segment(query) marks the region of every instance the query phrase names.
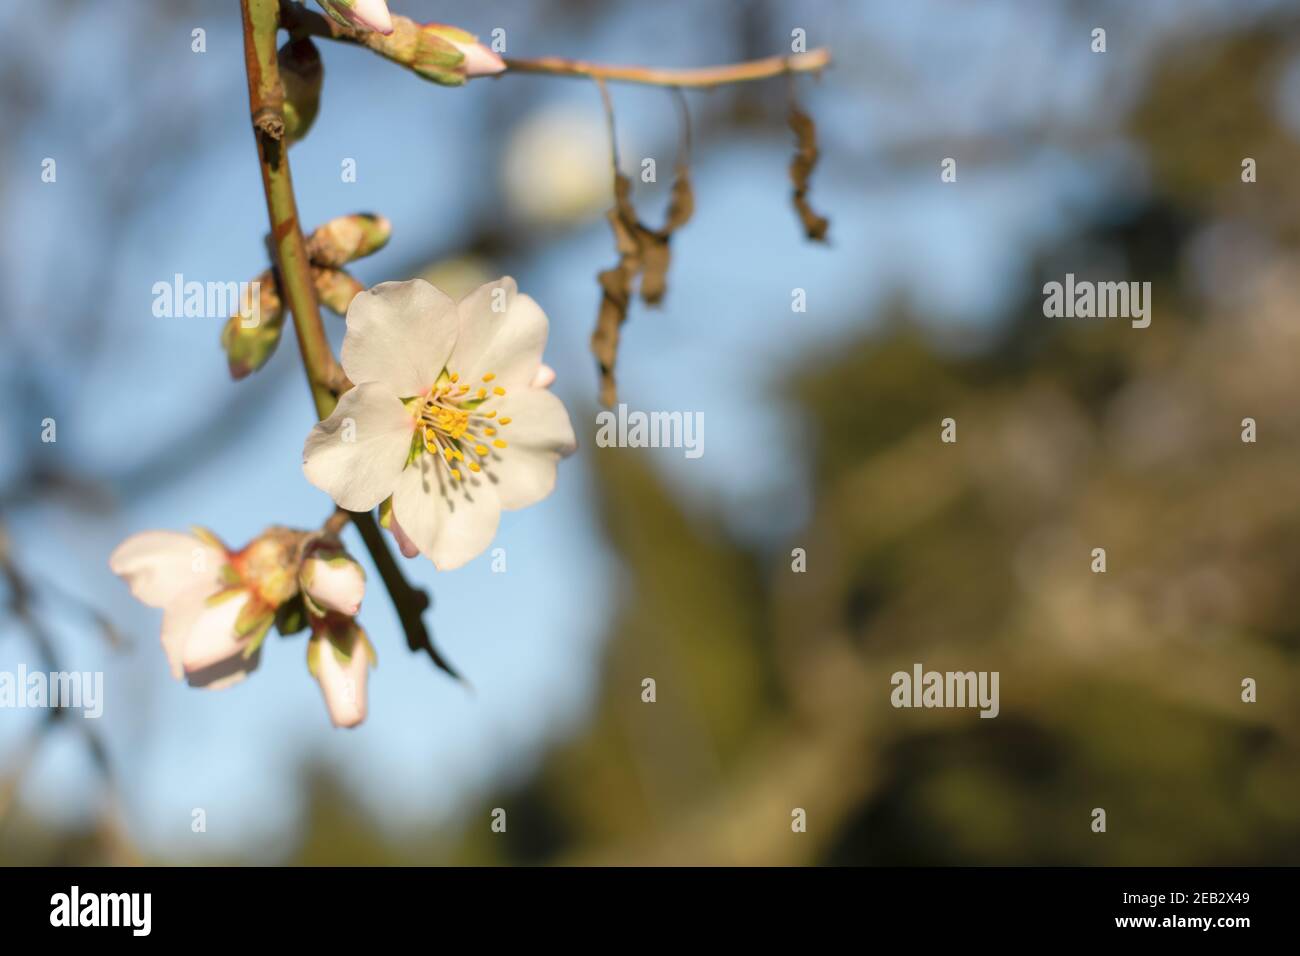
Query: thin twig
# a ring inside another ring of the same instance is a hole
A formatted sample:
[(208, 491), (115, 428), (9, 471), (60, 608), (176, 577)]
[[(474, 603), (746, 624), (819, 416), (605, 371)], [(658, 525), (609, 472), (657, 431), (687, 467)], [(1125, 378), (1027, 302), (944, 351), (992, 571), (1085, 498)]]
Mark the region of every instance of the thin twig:
[(524, 73), (557, 76), (598, 78), (609, 81), (680, 88), (710, 88), (722, 85), (761, 80), (787, 74), (822, 71), (831, 63), (831, 54), (828, 48), (818, 48), (807, 52), (785, 56), (775, 56), (740, 63), (694, 68), (660, 68), (631, 65), (610, 65), (556, 57), (530, 58), (505, 58), (508, 73)]
[[(271, 228), (270, 244), (283, 282), (285, 302), (292, 315), (303, 362), (319, 418), (326, 418), (338, 403), (334, 389), (346, 380), (333, 355), (324, 328), (312, 278), (311, 265), (297, 211), (287, 150), (275, 121), (284, 98), (277, 63), (276, 35), (280, 24), (281, 0), (241, 0), (250, 107)], [(429, 596), (406, 581), (371, 513), (349, 513), (396, 607), (410, 649), (427, 652), (434, 663), (457, 679), (462, 679), (435, 648), (421, 616), (429, 604)], [(292, 21), (285, 25), (296, 29), (307, 18), (315, 16), (290, 3), (282, 8)]]
[[(831, 54), (828, 48), (818, 48), (807, 52), (731, 64), (693, 68), (661, 68), (632, 65), (609, 65), (556, 57), (528, 58), (505, 58), (507, 73), (596, 78), (618, 82), (682, 88), (708, 88), (729, 84), (761, 80), (792, 73), (819, 72), (831, 63)], [(394, 34), (387, 37), (374, 32), (358, 32), (342, 25), (323, 15), (294, 4), (284, 6), (285, 26), (298, 36), (311, 36), (364, 46), (402, 66), (411, 68), (409, 43), (402, 40), (421, 24), (393, 14)]]

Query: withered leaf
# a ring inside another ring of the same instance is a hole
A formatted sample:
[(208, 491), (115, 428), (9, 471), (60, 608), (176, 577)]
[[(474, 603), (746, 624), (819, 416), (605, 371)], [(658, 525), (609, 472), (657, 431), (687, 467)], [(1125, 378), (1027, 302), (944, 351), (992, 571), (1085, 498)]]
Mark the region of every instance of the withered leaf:
[(631, 179), (621, 174), (615, 174), (614, 189), (615, 205), (606, 213), (614, 234), (619, 260), (614, 267), (600, 272), (597, 277), (602, 294), (596, 327), (591, 338), (591, 349), (597, 360), (601, 380), (600, 399), (604, 405), (615, 405), (617, 397), (614, 369), (617, 358), (622, 324), (626, 321), (636, 281), (640, 275), (640, 295), (647, 304), (658, 304), (666, 293), (666, 276), (670, 261), (669, 242), (673, 233), (689, 220), (693, 212), (693, 196), (686, 164), (678, 164), (665, 225), (660, 229), (651, 229), (639, 220), (631, 196)]
[(591, 339), (591, 349), (597, 360), (600, 377), (600, 402), (611, 407), (617, 400), (614, 370), (619, 346), (621, 326), (626, 319), (630, 300), (632, 275), (621, 263), (599, 273), (597, 278), (603, 292), (596, 326)]
[(816, 142), (816, 128), (813, 119), (792, 104), (788, 119), (789, 126), (796, 136), (797, 148), (789, 170), (793, 187), (793, 202), (808, 238), (817, 241), (824, 241), (829, 227), (829, 220), (815, 212), (808, 201), (810, 175), (818, 162), (819, 152)]
[(641, 230), (643, 269), (640, 291), (643, 299), (647, 304), (659, 304), (666, 292), (666, 277), (671, 259), (669, 244), (672, 234), (688, 222), (693, 212), (693, 197), (688, 168), (683, 164), (678, 164), (670, 196), (670, 202), (664, 226), (658, 230), (650, 230), (642, 226)]

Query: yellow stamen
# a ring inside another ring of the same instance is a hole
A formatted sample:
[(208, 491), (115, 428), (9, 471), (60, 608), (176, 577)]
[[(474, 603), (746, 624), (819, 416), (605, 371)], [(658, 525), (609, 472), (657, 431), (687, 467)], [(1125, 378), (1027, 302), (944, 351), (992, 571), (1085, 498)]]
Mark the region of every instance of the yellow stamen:
[(452, 373), (450, 376), (450, 382), (455, 383), (459, 381), (459, 375), (456, 373)]
[(509, 417), (504, 417), (500, 419), (499, 424), (503, 426), (511, 424), (512, 419)]
[(496, 448), (503, 449), (507, 448), (507, 442), (503, 440), (498, 439), (493, 442), (493, 444)]
[(496, 377), (494, 373), (488, 373), (483, 376), (482, 380), (485, 382), (490, 382)]
[(469, 463), (469, 467), (471, 471), (477, 473), (481, 470), (480, 466), (477, 462), (471, 461)]
[(485, 446), (481, 444), (477, 444), (474, 449), (476, 454), (480, 456), (480, 457), (488, 454), (489, 449)]
[(496, 430), (490, 427), (485, 427), (484, 430), (485, 435), (492, 436), (496, 434)]
[(499, 396), (503, 396), (506, 394), (506, 390), (499, 386), (493, 388), (493, 393)]

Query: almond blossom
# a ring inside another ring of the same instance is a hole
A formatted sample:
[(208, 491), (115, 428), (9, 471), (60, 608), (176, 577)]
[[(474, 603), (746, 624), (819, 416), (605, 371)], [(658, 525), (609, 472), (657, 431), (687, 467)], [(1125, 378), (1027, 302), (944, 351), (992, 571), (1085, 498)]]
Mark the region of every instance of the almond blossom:
[(259, 665), (259, 645), (273, 621), (275, 608), (298, 588), (292, 576), (280, 572), (282, 542), (268, 536), (258, 539), (240, 552), (230, 552), (212, 533), (199, 528), (190, 534), (168, 531), (148, 531), (131, 536), (115, 549), (108, 562), (112, 571), (127, 581), (133, 595), (145, 604), (164, 609), (161, 640), (174, 677), (186, 679), (191, 686), (219, 689), (240, 681)]
[(424, 280), (383, 283), (357, 295), (349, 307), (340, 363), (354, 387), (344, 394), (332, 414), (313, 428), (304, 445), (304, 475), (347, 511), (369, 511), (391, 497), (392, 518), (410, 544), (443, 570), (459, 567), (483, 551), (495, 536), (501, 511), (520, 509), (544, 499), (554, 488), (558, 461), (577, 449), (573, 428), (562, 402), (546, 388), (555, 375), (541, 361), (548, 333), (547, 316), (531, 297), (517, 292), (515, 281), (508, 277), (481, 286), (457, 303)]

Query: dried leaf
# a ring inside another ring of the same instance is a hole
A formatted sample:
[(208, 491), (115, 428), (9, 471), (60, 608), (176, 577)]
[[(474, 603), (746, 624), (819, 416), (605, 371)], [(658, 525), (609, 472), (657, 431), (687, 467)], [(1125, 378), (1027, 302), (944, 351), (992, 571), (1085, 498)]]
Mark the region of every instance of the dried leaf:
[(601, 379), (600, 401), (609, 407), (617, 402), (617, 393), (614, 373), (622, 327), (627, 318), (636, 280), (640, 276), (640, 293), (643, 301), (652, 305), (660, 303), (666, 291), (666, 275), (671, 259), (669, 244), (672, 234), (689, 220), (693, 212), (693, 196), (686, 164), (678, 164), (665, 225), (656, 231), (640, 221), (631, 198), (632, 181), (622, 174), (616, 174), (614, 185), (615, 204), (607, 213), (615, 239), (615, 246), (620, 258), (615, 266), (597, 274), (602, 296), (596, 326), (591, 339), (591, 349), (597, 360)]
[(794, 187), (793, 202), (808, 238), (817, 241), (825, 241), (829, 220), (814, 211), (808, 201), (809, 179), (820, 155), (816, 142), (816, 128), (813, 119), (792, 104), (788, 120), (790, 129), (795, 133), (797, 144), (796, 152), (790, 166), (790, 177)]
[(694, 206), (688, 168), (683, 164), (678, 164), (665, 224), (660, 230), (649, 230), (641, 224), (639, 237), (641, 241), (642, 265), (641, 296), (647, 304), (654, 305), (661, 302), (666, 292), (666, 277), (671, 259), (669, 244), (672, 234), (687, 223), (692, 215)]

